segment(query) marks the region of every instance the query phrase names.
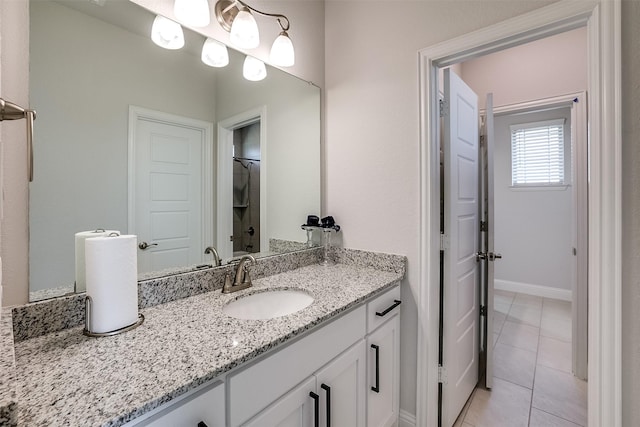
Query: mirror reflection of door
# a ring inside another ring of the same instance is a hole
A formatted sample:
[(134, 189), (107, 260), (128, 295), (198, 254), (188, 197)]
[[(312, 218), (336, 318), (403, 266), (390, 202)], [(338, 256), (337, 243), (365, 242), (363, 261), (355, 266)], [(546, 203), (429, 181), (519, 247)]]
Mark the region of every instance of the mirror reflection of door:
[(203, 228), (204, 219), (210, 216), (211, 207), (210, 198), (203, 196), (203, 187), (212, 167), (209, 154), (211, 150), (210, 135), (213, 124), (136, 107), (132, 107), (131, 134), (132, 134), (130, 168), (135, 169), (128, 175), (134, 179), (130, 184), (130, 216), (129, 231), (138, 235), (138, 273), (163, 270), (201, 263), (203, 259), (203, 240), (208, 241), (210, 231)]
[(260, 120), (242, 127), (233, 130), (233, 256), (239, 256), (244, 254), (260, 252), (260, 235), (261, 231), (260, 222)]

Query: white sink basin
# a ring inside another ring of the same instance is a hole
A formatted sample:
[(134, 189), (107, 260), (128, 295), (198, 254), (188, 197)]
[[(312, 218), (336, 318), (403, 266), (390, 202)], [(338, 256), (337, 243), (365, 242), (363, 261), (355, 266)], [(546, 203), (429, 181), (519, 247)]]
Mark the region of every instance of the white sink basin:
[(240, 319), (249, 320), (256, 320), (269, 319), (283, 316), (294, 313), (310, 305), (315, 300), (310, 294), (302, 290), (290, 289), (278, 289), (276, 290), (268, 291), (251, 294), (232, 301), (226, 304), (223, 308), (223, 313), (229, 316)]

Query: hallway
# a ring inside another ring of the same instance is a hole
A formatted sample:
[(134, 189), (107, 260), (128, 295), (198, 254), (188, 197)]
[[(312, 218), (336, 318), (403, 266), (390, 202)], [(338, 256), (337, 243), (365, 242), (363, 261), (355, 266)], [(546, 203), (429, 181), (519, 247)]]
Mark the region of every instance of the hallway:
[(494, 301), (494, 385), (492, 391), (477, 388), (465, 406), (454, 426), (459, 427), (574, 427), (587, 425), (587, 383), (574, 377), (571, 371), (571, 303), (528, 295), (496, 290)]

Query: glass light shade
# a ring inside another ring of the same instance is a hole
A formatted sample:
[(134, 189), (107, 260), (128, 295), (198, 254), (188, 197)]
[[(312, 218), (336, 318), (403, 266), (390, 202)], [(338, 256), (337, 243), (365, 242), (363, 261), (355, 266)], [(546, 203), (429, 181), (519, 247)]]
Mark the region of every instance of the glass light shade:
[(264, 79), (267, 75), (265, 64), (260, 60), (251, 56), (246, 56), (243, 66), (243, 74), (244, 78), (250, 81), (259, 81)]
[(259, 32), (257, 23), (250, 11), (243, 7), (237, 14), (232, 23), (230, 33), (230, 41), (239, 48), (250, 49), (258, 47), (259, 43)]
[(173, 50), (182, 48), (184, 45), (184, 36), (181, 25), (162, 16), (158, 15), (155, 19), (152, 26), (152, 32), (151, 37), (154, 43), (163, 48)]
[(227, 48), (224, 44), (210, 38), (207, 38), (203, 46), (202, 51), (201, 58), (202, 62), (210, 66), (215, 67), (223, 67), (229, 64), (229, 57)]
[(291, 40), (286, 32), (282, 31), (279, 36), (275, 39), (270, 52), (270, 60), (272, 64), (285, 67), (293, 66), (295, 62), (295, 55), (293, 45)]
[(174, 12), (177, 19), (187, 25), (195, 27), (204, 27), (210, 24), (210, 15), (208, 1), (206, 0), (175, 0), (174, 5)]

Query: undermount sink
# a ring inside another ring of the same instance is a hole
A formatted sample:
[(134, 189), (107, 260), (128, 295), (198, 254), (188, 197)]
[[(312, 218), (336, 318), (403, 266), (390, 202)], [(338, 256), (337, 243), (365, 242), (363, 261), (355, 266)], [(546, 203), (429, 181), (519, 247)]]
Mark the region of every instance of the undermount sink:
[(291, 314), (301, 310), (310, 305), (315, 299), (306, 291), (294, 289), (278, 289), (256, 293), (241, 297), (226, 304), (221, 311), (227, 315), (238, 319), (249, 320), (259, 320), (270, 319)]

